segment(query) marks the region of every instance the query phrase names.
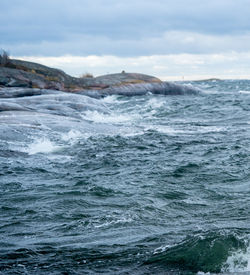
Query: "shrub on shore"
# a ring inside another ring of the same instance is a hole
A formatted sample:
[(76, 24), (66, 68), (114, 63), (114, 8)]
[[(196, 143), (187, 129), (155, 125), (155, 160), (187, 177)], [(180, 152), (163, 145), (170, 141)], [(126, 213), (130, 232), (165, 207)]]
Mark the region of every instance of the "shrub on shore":
[(93, 78), (94, 77), (93, 74), (89, 73), (84, 73), (86, 74), (83, 74), (79, 77), (82, 78)]
[(4, 50), (1, 50), (0, 53), (0, 66), (4, 67), (8, 65), (10, 62), (9, 54)]

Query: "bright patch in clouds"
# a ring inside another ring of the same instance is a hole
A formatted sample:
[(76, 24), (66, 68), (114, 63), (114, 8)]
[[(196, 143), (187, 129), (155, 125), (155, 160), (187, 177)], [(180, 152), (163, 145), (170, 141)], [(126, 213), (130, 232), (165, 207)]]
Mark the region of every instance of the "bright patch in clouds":
[(98, 56), (94, 55), (88, 56), (72, 56), (68, 55), (56, 57), (40, 57), (20, 56), (14, 58), (22, 59), (43, 64), (48, 66), (62, 69), (67, 73), (74, 76), (79, 76), (84, 73), (88, 72), (93, 74), (96, 76), (111, 73), (116, 73), (124, 70), (127, 72), (136, 72), (148, 74), (156, 76), (164, 80), (186, 80), (210, 78), (221, 78), (225, 79), (244, 78), (250, 78), (250, 52), (240, 53), (232, 52), (225, 54), (184, 54), (158, 55), (131, 57), (121, 57), (108, 55), (106, 56)]

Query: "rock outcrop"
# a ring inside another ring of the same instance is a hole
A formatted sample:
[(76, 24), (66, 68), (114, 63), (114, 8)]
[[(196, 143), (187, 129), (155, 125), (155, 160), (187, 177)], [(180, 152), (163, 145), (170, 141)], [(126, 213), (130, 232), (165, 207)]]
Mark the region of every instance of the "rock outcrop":
[[(40, 93), (35, 89), (52, 90), (56, 90), (74, 93), (78, 93), (97, 98), (115, 94), (129, 96), (140, 95), (144, 95), (148, 93), (168, 95), (187, 94), (187, 93), (192, 94), (199, 92), (197, 88), (168, 82), (163, 82), (159, 79), (155, 77), (143, 74), (121, 72), (123, 73), (112, 74), (96, 77), (84, 77), (78, 78), (70, 76), (61, 70), (52, 68), (36, 63), (12, 59), (8, 59), (8, 61), (4, 66), (0, 66), (0, 87), (8, 87), (33, 88), (32, 93)], [(31, 93), (30, 89), (27, 93)]]
[(52, 89), (63, 90), (64, 86), (62, 82), (57, 81), (48, 79), (48, 77), (27, 71), (12, 68), (4, 67), (0, 67), (0, 85), (6, 87), (16, 87), (31, 88)]
[(113, 86), (136, 83), (160, 82), (160, 80), (154, 77), (141, 74), (127, 73), (113, 74), (101, 76), (95, 78), (85, 77), (78, 78), (70, 76), (61, 70), (48, 67), (37, 63), (13, 59), (10, 59), (6, 65), (0, 67), (0, 86), (9, 87), (41, 88), (42, 89), (53, 89), (72, 92), (78, 91), (84, 89), (92, 89), (96, 90), (103, 89)]
[(0, 85), (7, 87), (19, 87), (49, 89), (53, 89), (65, 91), (73, 91), (85, 88), (90, 88), (92, 87), (97, 88), (93, 80), (88, 78), (76, 78), (66, 74), (61, 70), (48, 67), (37, 63), (19, 60), (12, 59), (4, 66), (0, 67)]
[(158, 83), (162, 82), (161, 80), (155, 77), (143, 74), (135, 73), (129, 73), (121, 72), (123, 73), (110, 74), (102, 76), (97, 77), (94, 79), (96, 83), (108, 86), (118, 86), (130, 84), (149, 83)]
[(149, 94), (168, 95), (188, 95), (201, 93), (199, 89), (194, 87), (191, 85), (187, 85), (168, 82), (151, 82), (149, 83), (143, 83), (129, 84), (117, 86), (112, 86), (108, 88), (100, 90), (83, 90), (78, 92), (78, 93), (89, 96), (95, 98), (102, 98), (106, 96), (112, 95), (131, 96), (141, 96)]

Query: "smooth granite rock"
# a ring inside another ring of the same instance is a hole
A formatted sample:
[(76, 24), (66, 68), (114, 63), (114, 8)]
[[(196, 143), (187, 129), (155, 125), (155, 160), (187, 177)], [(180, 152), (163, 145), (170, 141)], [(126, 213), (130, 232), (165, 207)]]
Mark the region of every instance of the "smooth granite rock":
[[(68, 75), (61, 70), (52, 68), (40, 64), (20, 60), (10, 59), (8, 63), (4, 66), (0, 66), (0, 87), (9, 87), (32, 88), (55, 90), (67, 92), (83, 94), (92, 97), (98, 98), (113, 94), (118, 95), (132, 96), (139, 95), (144, 95), (148, 93), (168, 95), (189, 94), (194, 94), (200, 92), (192, 86), (178, 84), (167, 82), (163, 82), (159, 79), (155, 77), (143, 74), (121, 72), (123, 73), (112, 74), (95, 77), (84, 77), (78, 78)], [(40, 92), (33, 89), (26, 93), (33, 95)], [(20, 92), (20, 96), (22, 96), (26, 92)], [(17, 91), (12, 94), (18, 94)], [(2, 95), (3, 98), (6, 95)]]

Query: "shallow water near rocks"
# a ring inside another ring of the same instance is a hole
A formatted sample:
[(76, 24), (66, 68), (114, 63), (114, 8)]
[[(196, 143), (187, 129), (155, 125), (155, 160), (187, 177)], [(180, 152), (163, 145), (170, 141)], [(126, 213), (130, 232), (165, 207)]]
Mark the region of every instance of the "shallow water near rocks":
[(228, 81), (194, 82), (190, 84), (203, 90), (202, 94), (172, 96), (150, 95), (127, 97), (114, 95), (101, 99), (92, 99), (82, 95), (50, 94), (16, 98), (0, 98), (1, 106), (9, 109), (0, 113), (0, 274), (214, 274), (249, 274), (250, 270), (250, 137), (250, 81)]

